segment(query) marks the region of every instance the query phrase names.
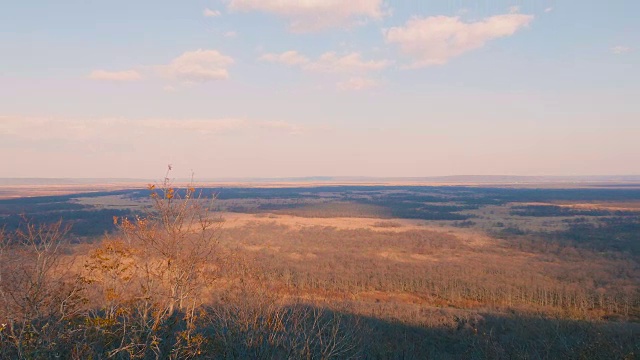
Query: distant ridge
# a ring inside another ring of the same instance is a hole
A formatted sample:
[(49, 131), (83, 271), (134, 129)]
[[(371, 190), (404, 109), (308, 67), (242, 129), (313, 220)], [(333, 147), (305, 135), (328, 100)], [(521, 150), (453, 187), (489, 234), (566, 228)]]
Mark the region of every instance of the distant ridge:
[(640, 175), (623, 175), (575, 176), (523, 176), (501, 175), (453, 175), (449, 176), (413, 177), (378, 177), (356, 176), (339, 176), (335, 177), (327, 176), (299, 177), (267, 178), (220, 178), (204, 179), (200, 181), (223, 182), (269, 182), (312, 182), (367, 183), (403, 182), (436, 183), (551, 183), (604, 183), (640, 183)]
[[(373, 183), (379, 184), (390, 183), (427, 183), (450, 184), (540, 184), (561, 183), (584, 184), (640, 184), (640, 175), (609, 175), (587, 176), (524, 176), (502, 175), (452, 175), (450, 176), (411, 177), (378, 177), (356, 176), (323, 176), (268, 178), (250, 178), (246, 177), (230, 178), (212, 178), (196, 179), (196, 183), (252, 183), (256, 184), (275, 183), (342, 183), (346, 184)], [(144, 183), (156, 183), (158, 179), (114, 178), (0, 178), (0, 185), (7, 186), (13, 186), (28, 185), (32, 186), (43, 185), (74, 185)], [(185, 182), (190, 180), (185, 178), (176, 178), (175, 182)]]

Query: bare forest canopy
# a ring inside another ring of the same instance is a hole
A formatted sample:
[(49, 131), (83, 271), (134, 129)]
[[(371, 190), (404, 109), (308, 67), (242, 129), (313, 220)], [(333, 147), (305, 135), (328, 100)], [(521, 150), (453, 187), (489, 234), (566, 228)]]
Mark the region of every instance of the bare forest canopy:
[(0, 294), (5, 300), (0, 312), (0, 358), (211, 358), (410, 359), (497, 358), (634, 359), (640, 354), (640, 212), (640, 188), (618, 185), (569, 187), (334, 185), (271, 187), (135, 188), (0, 200), (0, 227), (5, 235), (0, 251)]

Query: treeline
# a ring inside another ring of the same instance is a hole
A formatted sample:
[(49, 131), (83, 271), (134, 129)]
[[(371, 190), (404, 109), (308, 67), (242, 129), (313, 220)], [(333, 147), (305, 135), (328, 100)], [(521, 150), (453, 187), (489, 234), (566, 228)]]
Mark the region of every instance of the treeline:
[(595, 216), (599, 217), (610, 216), (615, 216), (619, 217), (624, 216), (638, 216), (638, 212), (617, 210), (597, 209), (578, 209), (564, 206), (548, 205), (527, 205), (525, 206), (515, 206), (511, 208), (511, 214), (519, 216), (544, 217), (563, 217), (586, 216)]
[(372, 199), (362, 199), (357, 202), (378, 206), (388, 209), (392, 217), (399, 218), (429, 220), (450, 220), (452, 221), (467, 220), (474, 217), (474, 215), (458, 213), (461, 211), (473, 209), (477, 209), (478, 205), (450, 204), (440, 204), (430, 203), (426, 204), (419, 201), (413, 201), (401, 199), (397, 199), (391, 196), (377, 196)]
[(28, 221), (33, 223), (44, 224), (56, 223), (62, 219), (64, 226), (70, 226), (70, 235), (76, 238), (94, 238), (105, 234), (114, 231), (113, 217), (130, 216), (135, 214), (129, 209), (100, 209), (95, 207), (74, 202), (75, 198), (86, 197), (97, 197), (109, 195), (129, 195), (131, 190), (122, 190), (120, 191), (83, 193), (79, 194), (9, 199), (0, 200), (0, 229), (4, 229), (8, 232), (14, 232), (19, 229), (21, 223)]
[(637, 258), (640, 254), (640, 216), (623, 216), (621, 217), (608, 217), (600, 218), (596, 221), (583, 218), (571, 219), (564, 221), (567, 225), (567, 229), (558, 231), (527, 231), (512, 226), (498, 229), (491, 232), (494, 236), (504, 239), (512, 246), (540, 249), (551, 246), (555, 248), (568, 248), (583, 249), (615, 257), (633, 256)]
[[(19, 213), (15, 213), (11, 215), (0, 216), (0, 228), (4, 228), (7, 232), (13, 232), (19, 229), (21, 224), (27, 219), (32, 222), (43, 224), (54, 223), (62, 219), (63, 226), (70, 225), (70, 230), (69, 234), (76, 238), (95, 238), (114, 231), (116, 227), (113, 222), (113, 217), (132, 216), (134, 212), (124, 209), (97, 209), (86, 207), (80, 207), (81, 210), (61, 210), (60, 206), (56, 206), (54, 211), (31, 212), (26, 215)], [(73, 208), (78, 208), (73, 204), (66, 204)]]

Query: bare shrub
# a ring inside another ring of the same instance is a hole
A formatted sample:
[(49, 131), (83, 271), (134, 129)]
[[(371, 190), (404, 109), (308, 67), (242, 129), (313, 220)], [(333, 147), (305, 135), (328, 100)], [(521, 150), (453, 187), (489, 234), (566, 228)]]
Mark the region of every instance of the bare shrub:
[(349, 359), (362, 357), (361, 348), (362, 343), (361, 328), (356, 318), (303, 303), (280, 304), (275, 297), (263, 290), (253, 288), (249, 291), (243, 291), (231, 301), (215, 305), (208, 309), (207, 314), (211, 328), (214, 332), (212, 347), (219, 351), (219, 356), (227, 358), (277, 359)]
[(25, 223), (12, 236), (0, 235), (0, 297), (2, 301), (0, 308), (0, 322), (2, 326), (0, 333), (0, 340), (4, 345), (0, 354), (27, 358), (38, 354), (57, 353), (59, 339), (64, 337), (62, 323), (75, 317), (81, 310), (84, 302), (83, 285), (79, 278), (70, 271), (72, 260), (64, 256), (67, 243), (66, 238), (69, 228), (60, 221), (47, 225), (30, 223), (25, 218)]

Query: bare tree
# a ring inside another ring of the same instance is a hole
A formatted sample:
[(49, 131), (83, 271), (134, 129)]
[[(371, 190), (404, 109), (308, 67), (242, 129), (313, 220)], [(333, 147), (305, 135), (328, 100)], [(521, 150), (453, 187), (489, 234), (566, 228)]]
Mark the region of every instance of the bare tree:
[(133, 246), (141, 250), (140, 257), (147, 260), (144, 265), (145, 275), (152, 278), (159, 286), (156, 293), (164, 298), (166, 315), (170, 316), (177, 310), (183, 311), (199, 303), (201, 292), (211, 279), (207, 270), (211, 268), (216, 257), (217, 242), (215, 229), (218, 224), (213, 217), (212, 203), (213, 199), (205, 199), (196, 190), (192, 181), (186, 188), (176, 189), (169, 177), (170, 167), (161, 185), (149, 185), (154, 210), (145, 216), (132, 219), (124, 218), (118, 221), (125, 238)]
[(206, 199), (195, 188), (192, 182), (184, 188), (176, 188), (169, 176), (170, 166), (162, 183), (149, 186), (152, 209), (144, 216), (113, 218), (120, 231), (121, 240), (108, 241), (92, 255), (86, 267), (90, 272), (90, 281), (100, 283), (108, 301), (102, 315), (110, 321), (117, 317), (120, 325), (121, 343), (110, 354), (126, 353), (132, 357), (144, 357), (152, 354), (158, 357), (187, 357), (187, 353), (196, 353), (201, 339), (193, 335), (196, 327), (194, 323), (205, 300), (204, 291), (213, 282), (217, 251), (216, 228), (219, 223), (212, 215), (212, 199)]

